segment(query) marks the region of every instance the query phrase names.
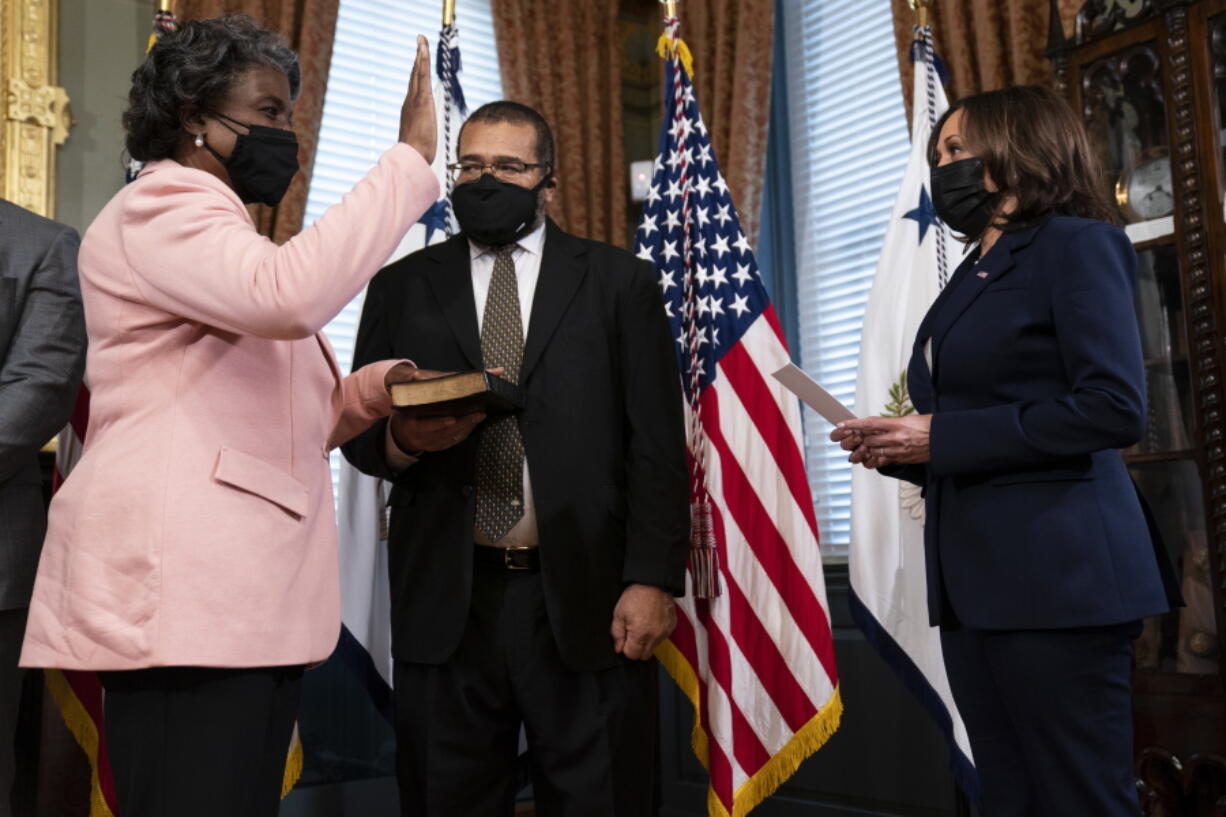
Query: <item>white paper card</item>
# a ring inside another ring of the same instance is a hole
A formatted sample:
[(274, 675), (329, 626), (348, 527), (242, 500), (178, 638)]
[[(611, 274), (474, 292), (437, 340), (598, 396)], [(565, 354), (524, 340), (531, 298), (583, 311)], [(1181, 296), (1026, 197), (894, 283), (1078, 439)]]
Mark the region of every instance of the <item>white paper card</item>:
[(851, 411), (796, 365), (790, 363), (772, 374), (774, 377), (821, 416), (833, 425), (857, 417)]

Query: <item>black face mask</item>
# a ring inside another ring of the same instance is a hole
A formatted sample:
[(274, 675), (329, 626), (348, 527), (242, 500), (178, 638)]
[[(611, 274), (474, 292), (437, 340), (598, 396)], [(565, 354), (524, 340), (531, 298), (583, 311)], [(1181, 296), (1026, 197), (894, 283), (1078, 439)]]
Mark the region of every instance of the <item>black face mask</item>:
[(274, 206), (280, 202), (299, 168), (297, 139), (294, 131), (242, 123), (218, 113), (213, 113), (220, 120), (227, 120), (248, 129), (248, 133), (241, 133), (223, 121), (223, 125), (235, 133), (237, 137), (231, 155), (227, 158), (221, 156), (210, 146), (204, 145), (226, 168), (236, 192), (244, 204), (259, 203)]
[(512, 244), (535, 229), (538, 213), (538, 195), (550, 180), (549, 174), (534, 188), (525, 188), (515, 184), (497, 180), (491, 173), (485, 173), (479, 180), (456, 185), (451, 196), (451, 204), (459, 226), (469, 238), (483, 245), (494, 247)]
[(980, 237), (994, 215), (1000, 199), (1000, 194), (987, 191), (984, 186), (984, 169), (981, 159), (973, 158), (955, 161), (943, 166), (931, 168), (932, 197), (934, 208), (941, 219), (953, 230), (972, 239)]

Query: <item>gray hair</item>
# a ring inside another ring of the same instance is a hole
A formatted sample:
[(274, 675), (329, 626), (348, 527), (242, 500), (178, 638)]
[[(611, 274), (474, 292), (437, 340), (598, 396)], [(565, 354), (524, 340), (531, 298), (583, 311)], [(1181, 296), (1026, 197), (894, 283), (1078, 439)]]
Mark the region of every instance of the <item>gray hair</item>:
[(131, 158), (140, 161), (152, 161), (171, 157), (179, 143), (182, 132), (181, 115), (186, 106), (209, 109), (217, 106), (242, 74), (254, 68), (269, 67), (284, 73), (289, 81), (292, 102), (299, 94), (301, 81), (298, 58), (280, 35), (261, 28), (247, 15), (229, 15), (212, 19), (181, 23), (177, 31), (162, 35), (142, 63), (133, 73), (127, 108), (122, 115), (126, 149)]

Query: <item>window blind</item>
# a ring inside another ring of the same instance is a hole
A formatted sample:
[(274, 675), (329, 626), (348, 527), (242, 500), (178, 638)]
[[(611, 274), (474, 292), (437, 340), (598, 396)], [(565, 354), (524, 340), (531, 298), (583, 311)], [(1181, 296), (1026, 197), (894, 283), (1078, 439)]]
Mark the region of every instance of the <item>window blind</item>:
[[(865, 304), (895, 196), (902, 177), (909, 147), (889, 0), (800, 0), (784, 4), (782, 25), (789, 110), (801, 362), (808, 372), (853, 410), (861, 328)], [(845, 561), (849, 536), (851, 469), (844, 451), (828, 440), (829, 425), (806, 407), (806, 461), (826, 560)]]
[[(435, 0), (341, 0), (316, 156), (303, 223), (308, 226), (353, 187), (398, 139), (400, 111), (416, 51), (416, 35), (422, 33), (430, 40), (432, 79), (442, 5)], [(462, 64), (460, 79), (470, 111), (487, 102), (501, 98), (502, 90), (489, 0), (463, 0), (457, 16)], [(343, 372), (349, 372), (362, 302), (361, 294), (324, 328)], [(424, 229), (415, 226), (397, 254), (408, 253), (424, 245)], [(337, 479), (338, 454), (332, 453), (333, 482)], [(435, 80), (435, 95), (441, 106), (441, 92)], [(441, 169), (441, 132), (437, 166)]]

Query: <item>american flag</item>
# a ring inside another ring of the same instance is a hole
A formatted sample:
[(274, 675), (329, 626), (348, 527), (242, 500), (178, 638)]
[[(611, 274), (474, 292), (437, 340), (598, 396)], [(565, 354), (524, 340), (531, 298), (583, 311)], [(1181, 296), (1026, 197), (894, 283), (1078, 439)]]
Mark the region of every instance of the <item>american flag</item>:
[(678, 628), (657, 654), (695, 706), (694, 749), (709, 772), (708, 814), (743, 816), (769, 795), (837, 729), (842, 710), (814, 510), (803, 459), (801, 416), (797, 400), (769, 375), (790, 361), (784, 338), (716, 160), (694, 94), (688, 69), (689, 53), (677, 35), (679, 20), (667, 17), (659, 51), (666, 57), (666, 113), (651, 185), (636, 238), (637, 256), (654, 262), (674, 334), (687, 405), (694, 524), (687, 597), (679, 600)]

